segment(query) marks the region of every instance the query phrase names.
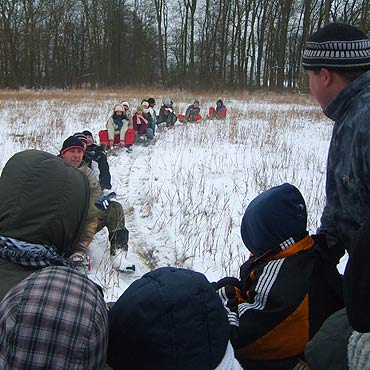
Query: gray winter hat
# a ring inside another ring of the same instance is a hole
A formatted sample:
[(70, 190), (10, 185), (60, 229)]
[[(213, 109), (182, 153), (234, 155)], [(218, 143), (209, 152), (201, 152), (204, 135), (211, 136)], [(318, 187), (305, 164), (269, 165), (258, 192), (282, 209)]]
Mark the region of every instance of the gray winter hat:
[(355, 27), (347, 24), (337, 23), (331, 23), (319, 30), (309, 37), (303, 54), (302, 63), (305, 70), (318, 70), (323, 67), (334, 70), (345, 71), (365, 71), (370, 69), (370, 40), (362, 31)]

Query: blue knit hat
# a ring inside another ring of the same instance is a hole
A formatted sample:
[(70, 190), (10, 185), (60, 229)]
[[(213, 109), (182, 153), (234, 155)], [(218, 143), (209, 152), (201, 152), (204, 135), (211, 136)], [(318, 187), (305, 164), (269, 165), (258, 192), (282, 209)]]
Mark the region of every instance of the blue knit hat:
[(257, 196), (248, 206), (243, 217), (241, 227), (241, 234), (243, 242), (250, 252), (257, 257), (271, 250), (283, 250), (296, 243), (307, 235), (307, 214), (305, 202), (299, 190), (291, 184), (286, 183), (279, 186), (273, 187)]
[(137, 280), (124, 292), (108, 314), (109, 326), (109, 337), (108, 364), (116, 370), (162, 370), (166, 369), (177, 370), (189, 369), (194, 370), (209, 370), (216, 369), (223, 359), (227, 350), (230, 330), (226, 312), (215, 290), (203, 274), (188, 270), (169, 267), (164, 267), (152, 271), (144, 275), (141, 279)]

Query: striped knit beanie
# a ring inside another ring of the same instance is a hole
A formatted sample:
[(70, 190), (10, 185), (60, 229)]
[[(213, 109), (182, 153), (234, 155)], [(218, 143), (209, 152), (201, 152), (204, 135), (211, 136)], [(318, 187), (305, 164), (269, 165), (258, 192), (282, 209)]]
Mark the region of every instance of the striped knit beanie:
[(63, 143), (63, 145), (61, 150), (60, 153), (62, 156), (67, 152), (70, 150), (75, 149), (80, 149), (83, 151), (85, 151), (83, 143), (78, 137), (74, 136), (69, 136)]
[(309, 37), (303, 54), (302, 63), (305, 70), (318, 70), (323, 67), (334, 70), (343, 71), (358, 71), (370, 69), (370, 39), (364, 33), (354, 26), (340, 23), (331, 23), (319, 30)]

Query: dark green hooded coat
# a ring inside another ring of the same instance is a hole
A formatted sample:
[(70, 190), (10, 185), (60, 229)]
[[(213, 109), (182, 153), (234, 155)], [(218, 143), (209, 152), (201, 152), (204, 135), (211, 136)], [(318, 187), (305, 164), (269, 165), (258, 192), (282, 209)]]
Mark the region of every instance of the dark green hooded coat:
[[(87, 218), (91, 205), (90, 188), (91, 184), (87, 176), (74, 168), (62, 159), (45, 152), (34, 150), (28, 150), (16, 154), (8, 161), (3, 170), (0, 179), (0, 192), (1, 196), (0, 209), (0, 235), (31, 243), (53, 245), (61, 256), (68, 257), (78, 249), (79, 243), (92, 227), (88, 226)], [(27, 269), (12, 262), (0, 258), (0, 301), (7, 290), (34, 271), (31, 269)]]

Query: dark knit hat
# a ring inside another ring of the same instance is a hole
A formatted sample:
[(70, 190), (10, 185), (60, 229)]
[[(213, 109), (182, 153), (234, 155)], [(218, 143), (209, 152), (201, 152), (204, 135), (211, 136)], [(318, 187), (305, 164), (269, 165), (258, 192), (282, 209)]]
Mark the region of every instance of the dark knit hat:
[(108, 364), (116, 370), (126, 369), (135, 370), (162, 370), (166, 369), (177, 370), (189, 369), (194, 370), (208, 370), (215, 369), (222, 362), (228, 346), (229, 332), (229, 325), (226, 313), (220, 299), (212, 286), (203, 274), (189, 270), (167, 267), (163, 267), (145, 274), (141, 279), (135, 281), (122, 295), (108, 314), (109, 328), (109, 335)]
[(82, 134), (86, 135), (84, 136), (89, 136), (93, 137), (93, 135), (90, 131), (86, 130), (82, 131)]
[(108, 328), (106, 307), (103, 296), (96, 285), (84, 275), (72, 269), (65, 267), (46, 267), (32, 274), (11, 289), (0, 303), (0, 369), (49, 369), (102, 370), (105, 364), (108, 342)]
[(63, 145), (60, 153), (63, 155), (67, 152), (72, 149), (82, 149), (84, 152), (84, 146), (82, 142), (78, 137), (74, 136), (69, 136), (63, 143)]
[(244, 244), (252, 254), (258, 257), (268, 251), (275, 250), (283, 250), (294, 244), (307, 235), (307, 214), (305, 202), (299, 190), (291, 184), (286, 183), (279, 186), (274, 187), (258, 195), (248, 206), (243, 217), (241, 227), (241, 234)]
[(334, 70), (345, 71), (358, 71), (370, 69), (370, 39), (364, 33), (354, 26), (340, 23), (331, 23), (311, 35), (307, 41), (302, 60), (303, 67), (307, 70), (317, 70), (323, 67)]
[(87, 138), (85, 134), (83, 133), (78, 133), (80, 132), (76, 133), (72, 136), (74, 136), (80, 139), (82, 143), (87, 144)]

